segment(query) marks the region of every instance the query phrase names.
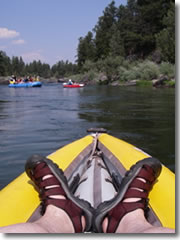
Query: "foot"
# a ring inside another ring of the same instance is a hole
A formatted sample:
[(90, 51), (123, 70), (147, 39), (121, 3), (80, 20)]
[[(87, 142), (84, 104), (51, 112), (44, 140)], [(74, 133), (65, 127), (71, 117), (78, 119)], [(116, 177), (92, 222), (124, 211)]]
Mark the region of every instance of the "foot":
[(153, 158), (148, 158), (138, 162), (134, 165), (131, 168), (126, 174), (122, 181), (120, 190), (115, 197), (111, 200), (100, 204), (97, 209), (95, 214), (94, 223), (94, 228), (96, 232), (103, 232), (102, 224), (104, 227), (104, 231), (111, 233), (116, 231), (120, 223), (123, 218), (127, 214), (141, 208), (145, 214), (148, 204), (148, 195), (161, 171), (161, 165), (159, 161)]
[[(39, 193), (41, 204), (41, 214), (44, 215), (48, 206), (52, 205), (61, 209), (68, 215), (71, 220), (74, 227), (74, 231), (76, 232), (89, 231), (91, 227), (92, 223), (93, 208), (91, 206), (88, 202), (80, 199), (74, 196), (69, 190), (67, 180), (62, 170), (58, 168), (58, 166), (51, 161), (51, 160), (38, 155), (33, 155), (26, 163), (25, 168), (27, 174), (34, 183)], [(85, 219), (85, 229), (83, 229), (82, 222), (82, 217), (86, 218)]]

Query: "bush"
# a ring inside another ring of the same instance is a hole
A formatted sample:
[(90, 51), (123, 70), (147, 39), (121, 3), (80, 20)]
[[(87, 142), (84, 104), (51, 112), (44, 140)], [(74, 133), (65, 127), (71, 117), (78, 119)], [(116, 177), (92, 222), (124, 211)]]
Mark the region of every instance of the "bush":
[[(126, 60), (122, 57), (114, 57), (110, 56), (105, 59), (100, 59), (96, 62), (86, 61), (82, 68), (82, 73), (71, 77), (70, 78), (76, 81), (90, 81), (99, 83), (103, 84), (107, 84), (113, 81), (117, 80), (121, 82), (125, 82), (133, 80), (140, 80), (136, 85), (147, 86), (151, 86), (151, 80), (159, 78), (161, 75), (166, 76), (170, 79), (174, 78), (175, 74), (175, 65), (165, 62), (158, 64), (154, 62), (149, 60), (139, 61), (132, 61)], [(175, 84), (169, 82), (166, 84)]]
[(175, 77), (175, 65), (172, 64), (167, 62), (162, 62), (159, 67), (160, 73), (160, 74), (165, 75), (167, 75), (170, 79)]
[(153, 62), (146, 60), (148, 61), (145, 61), (141, 63), (139, 63), (137, 67), (139, 72), (139, 79), (142, 80), (150, 80), (158, 78), (159, 74), (160, 74), (159, 70), (158, 65)]
[(125, 68), (121, 67), (119, 69), (119, 80), (122, 81), (126, 81), (135, 80), (139, 78), (139, 72), (137, 68), (138, 67), (133, 67), (132, 69), (126, 70)]
[(67, 77), (70, 79), (71, 79), (76, 82), (81, 82), (83, 78), (84, 74), (74, 74), (76, 75), (71, 75)]
[(86, 60), (83, 66), (82, 67), (82, 72), (86, 72), (94, 70), (96, 70), (95, 63), (89, 60)]
[(86, 73), (86, 77), (87, 77), (89, 81), (94, 81), (92, 80), (97, 81), (98, 79), (99, 74), (95, 71), (91, 70), (90, 70)]
[(127, 81), (127, 77), (126, 76), (127, 72), (128, 72), (126, 68), (122, 66), (120, 66), (119, 68), (118, 66), (117, 72), (118, 70), (119, 81)]

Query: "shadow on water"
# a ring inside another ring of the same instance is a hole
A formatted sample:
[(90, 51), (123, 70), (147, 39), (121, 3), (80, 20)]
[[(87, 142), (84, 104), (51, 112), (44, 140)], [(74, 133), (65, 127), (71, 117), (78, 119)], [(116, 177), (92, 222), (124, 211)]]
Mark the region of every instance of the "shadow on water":
[[(85, 90), (80, 96), (84, 98), (80, 106), (79, 117), (92, 123), (97, 123), (101, 126), (107, 128), (111, 134), (115, 136), (131, 143), (147, 152), (151, 155), (160, 159), (167, 166), (174, 170), (175, 152), (175, 104), (174, 89), (159, 89), (127, 87), (116, 88), (114, 87), (103, 87), (94, 89), (94, 88)], [(85, 97), (90, 96), (91, 101)]]
[(21, 173), (24, 169), (24, 164), (27, 158), (35, 153), (47, 155), (62, 146), (86, 135), (86, 130), (91, 127), (103, 127), (107, 129), (111, 135), (122, 139), (140, 148), (151, 155), (157, 158), (174, 171), (175, 157), (175, 93), (174, 89), (160, 89), (125, 87), (88, 86), (82, 89), (65, 89), (59, 84), (52, 84), (50, 85), (45, 85), (41, 88), (33, 89), (10, 89), (6, 86), (0, 86), (0, 189)]

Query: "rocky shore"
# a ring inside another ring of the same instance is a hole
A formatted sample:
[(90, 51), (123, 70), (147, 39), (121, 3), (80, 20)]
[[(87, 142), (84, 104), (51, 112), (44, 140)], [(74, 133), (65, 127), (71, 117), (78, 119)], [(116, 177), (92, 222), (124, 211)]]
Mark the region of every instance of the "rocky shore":
[[(116, 81), (111, 84), (111, 85), (116, 86), (131, 86), (146, 85), (156, 87), (175, 87), (175, 79), (173, 79), (169, 80), (167, 76), (161, 76), (157, 79), (154, 79), (150, 81), (143, 81), (143, 82), (139, 80), (133, 80), (122, 83)], [(145, 84), (145, 82), (147, 83), (149, 84)]]

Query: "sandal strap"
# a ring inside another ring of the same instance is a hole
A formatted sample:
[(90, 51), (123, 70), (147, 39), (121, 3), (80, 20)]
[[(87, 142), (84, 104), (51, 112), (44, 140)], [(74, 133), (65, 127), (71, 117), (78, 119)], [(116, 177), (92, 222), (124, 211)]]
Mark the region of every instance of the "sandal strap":
[[(40, 165), (42, 166), (38, 166), (37, 165), (36, 170), (34, 174), (34, 178), (36, 179), (41, 178), (46, 175), (51, 174), (52, 174), (52, 172), (49, 168), (49, 167), (45, 165), (46, 166)], [(37, 168), (38, 167), (40, 168)]]
[(136, 188), (141, 189), (145, 191), (150, 191), (152, 187), (152, 186), (153, 185), (148, 182), (144, 182), (136, 178), (136, 180), (135, 178), (129, 186), (129, 188)]
[(148, 196), (148, 192), (143, 192), (145, 191), (142, 192), (138, 190), (134, 189), (128, 189), (125, 194), (123, 198), (123, 200), (129, 198), (141, 198), (141, 199), (149, 197)]
[(50, 177), (50, 178), (43, 180), (39, 183), (39, 186), (43, 188), (44, 187), (55, 185), (59, 185), (59, 180), (58, 182), (57, 178), (53, 177)]
[(142, 178), (146, 180), (147, 181), (152, 182), (150, 183), (154, 182), (155, 178), (154, 172), (152, 168), (147, 165), (144, 165), (141, 169), (137, 176), (136, 177)]
[[(83, 210), (70, 200), (67, 197), (65, 192), (57, 178), (54, 175), (49, 167), (45, 162), (40, 162), (42, 163), (37, 164), (35, 168), (31, 170), (31, 178), (35, 183), (37, 186), (39, 190), (39, 195), (41, 202), (41, 214), (43, 215), (48, 205), (53, 205), (59, 208), (64, 210), (68, 215), (71, 220), (74, 227), (75, 232), (82, 232), (82, 227), (81, 218), (84, 214)], [(65, 197), (65, 199), (59, 199), (51, 198), (51, 196), (55, 196), (60, 195)], [(43, 180), (42, 178), (47, 175), (51, 175), (52, 176)], [(47, 187), (51, 187), (52, 188), (47, 188)]]
[[(146, 165), (143, 165), (139, 172), (129, 185), (122, 199), (114, 208), (109, 211), (107, 215), (108, 219), (108, 223), (107, 232), (111, 233), (116, 231), (119, 224), (122, 218), (128, 213), (133, 211), (137, 209), (142, 209), (145, 211), (146, 207), (147, 209), (148, 201), (148, 197), (149, 191), (150, 191), (155, 180), (155, 175), (153, 170), (150, 166)], [(135, 202), (124, 202), (124, 200), (129, 198), (140, 198), (140, 200)], [(139, 178), (145, 179), (146, 182), (140, 180)]]
[(43, 201), (45, 198), (55, 195), (53, 196), (57, 195), (61, 195), (65, 197), (66, 197), (65, 193), (63, 189), (58, 187), (54, 187), (56, 188), (47, 189), (49, 190), (42, 191), (42, 193), (40, 193), (40, 197)]

